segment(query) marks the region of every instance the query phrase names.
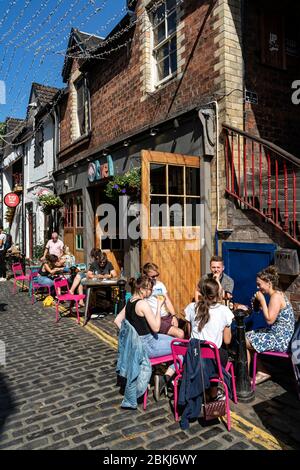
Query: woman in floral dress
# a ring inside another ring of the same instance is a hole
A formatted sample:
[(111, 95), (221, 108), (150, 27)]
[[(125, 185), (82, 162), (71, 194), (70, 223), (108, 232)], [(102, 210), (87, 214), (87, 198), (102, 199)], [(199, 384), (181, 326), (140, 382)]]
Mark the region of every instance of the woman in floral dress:
[[(294, 331), (295, 323), (295, 318), (292, 306), (283, 292), (279, 290), (278, 285), (279, 278), (277, 270), (274, 266), (270, 266), (257, 274), (257, 284), (258, 290), (254, 297), (259, 304), (265, 319), (269, 327), (255, 331), (251, 331), (246, 334), (246, 341), (248, 360), (248, 364), (250, 364), (251, 356), (251, 352), (256, 351), (260, 353), (266, 351), (287, 352)], [(256, 384), (260, 383), (270, 378), (270, 375), (266, 373), (259, 361), (258, 364), (258, 370), (256, 378)], [(269, 295), (270, 299), (269, 304), (267, 305), (264, 294)]]

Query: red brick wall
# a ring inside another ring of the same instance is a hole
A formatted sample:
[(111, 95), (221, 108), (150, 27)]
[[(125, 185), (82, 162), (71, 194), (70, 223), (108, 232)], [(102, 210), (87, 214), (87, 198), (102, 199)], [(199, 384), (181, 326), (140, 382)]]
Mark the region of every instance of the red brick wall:
[(271, 14), (275, 13), (284, 20), (287, 37), (291, 37), (295, 15), (297, 15), (295, 2), (274, 2), (253, 0), (247, 2), (248, 7), (247, 14), (247, 31), (245, 36), (246, 46), (246, 88), (258, 94), (258, 105), (245, 105), (245, 130), (268, 140), (286, 149), (300, 158), (300, 142), (299, 138), (300, 116), (300, 105), (294, 105), (291, 100), (292, 92), (291, 84), (295, 80), (300, 79), (300, 59), (286, 55), (286, 70), (264, 65), (261, 60), (261, 34), (260, 12), (263, 6), (266, 12)]
[[(157, 91), (153, 96), (149, 96), (145, 101), (141, 101), (141, 74), (142, 58), (140, 53), (139, 26), (136, 27), (133, 36), (131, 46), (127, 51), (126, 47), (120, 49), (117, 54), (108, 56), (108, 60), (99, 60), (89, 73), (91, 100), (92, 137), (88, 149), (104, 145), (108, 142), (139, 130), (145, 126), (150, 126), (187, 107), (205, 102), (213, 92), (213, 80), (217, 74), (213, 69), (215, 62), (213, 51), (214, 32), (212, 28), (213, 19), (211, 13), (206, 21), (205, 19), (209, 6), (206, 1), (192, 0), (186, 2), (184, 18), (186, 36), (184, 58), (189, 64), (182, 80), (174, 79)], [(70, 143), (70, 98), (69, 96), (66, 111), (62, 117), (61, 128), (61, 149), (66, 148)], [(79, 150), (71, 152), (69, 157), (76, 154), (76, 159), (81, 159)], [(198, 33), (205, 21), (201, 35), (197, 38)], [(88, 147), (84, 147), (82, 151), (86, 151)]]

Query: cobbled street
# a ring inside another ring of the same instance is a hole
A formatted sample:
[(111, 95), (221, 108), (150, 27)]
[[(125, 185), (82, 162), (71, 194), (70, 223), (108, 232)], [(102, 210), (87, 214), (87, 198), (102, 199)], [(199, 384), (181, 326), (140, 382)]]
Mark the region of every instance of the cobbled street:
[(12, 295), (12, 283), (1, 284), (0, 301), (1, 339), (6, 345), (6, 366), (0, 368), (0, 449), (104, 449), (114, 450), (145, 449), (149, 450), (168, 449), (180, 450), (255, 449), (264, 449), (262, 445), (251, 441), (234, 429), (229, 433), (223, 423), (203, 427), (199, 422), (192, 423), (189, 430), (183, 432), (174, 420), (169, 402), (166, 398), (155, 404), (151, 394), (145, 413), (140, 405), (137, 411), (127, 411), (120, 408), (122, 398), (117, 387), (115, 370), (116, 350), (70, 318), (63, 318), (55, 325), (55, 313), (53, 308), (43, 308), (41, 301), (32, 306), (27, 293), (22, 292)]

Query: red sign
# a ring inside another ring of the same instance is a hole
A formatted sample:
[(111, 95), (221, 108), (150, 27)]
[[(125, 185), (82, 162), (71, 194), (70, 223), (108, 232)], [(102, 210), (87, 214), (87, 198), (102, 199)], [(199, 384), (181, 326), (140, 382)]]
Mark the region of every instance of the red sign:
[(9, 193), (5, 195), (4, 200), (5, 205), (9, 207), (16, 207), (20, 203), (20, 199), (18, 195), (19, 194), (13, 193)]

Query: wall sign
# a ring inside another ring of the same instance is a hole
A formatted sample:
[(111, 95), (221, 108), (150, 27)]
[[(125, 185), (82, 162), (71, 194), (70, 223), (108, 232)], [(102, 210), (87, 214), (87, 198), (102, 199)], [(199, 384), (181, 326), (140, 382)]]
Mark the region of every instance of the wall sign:
[(113, 176), (114, 172), (113, 162), (111, 156), (109, 156), (111, 155), (107, 156), (107, 162), (101, 163), (100, 164), (100, 160), (96, 160), (93, 162), (89, 163), (87, 173), (89, 182), (94, 182), (110, 176)]
[(20, 199), (18, 195), (19, 194), (13, 193), (7, 193), (4, 198), (4, 202), (7, 207), (16, 207), (20, 203)]

